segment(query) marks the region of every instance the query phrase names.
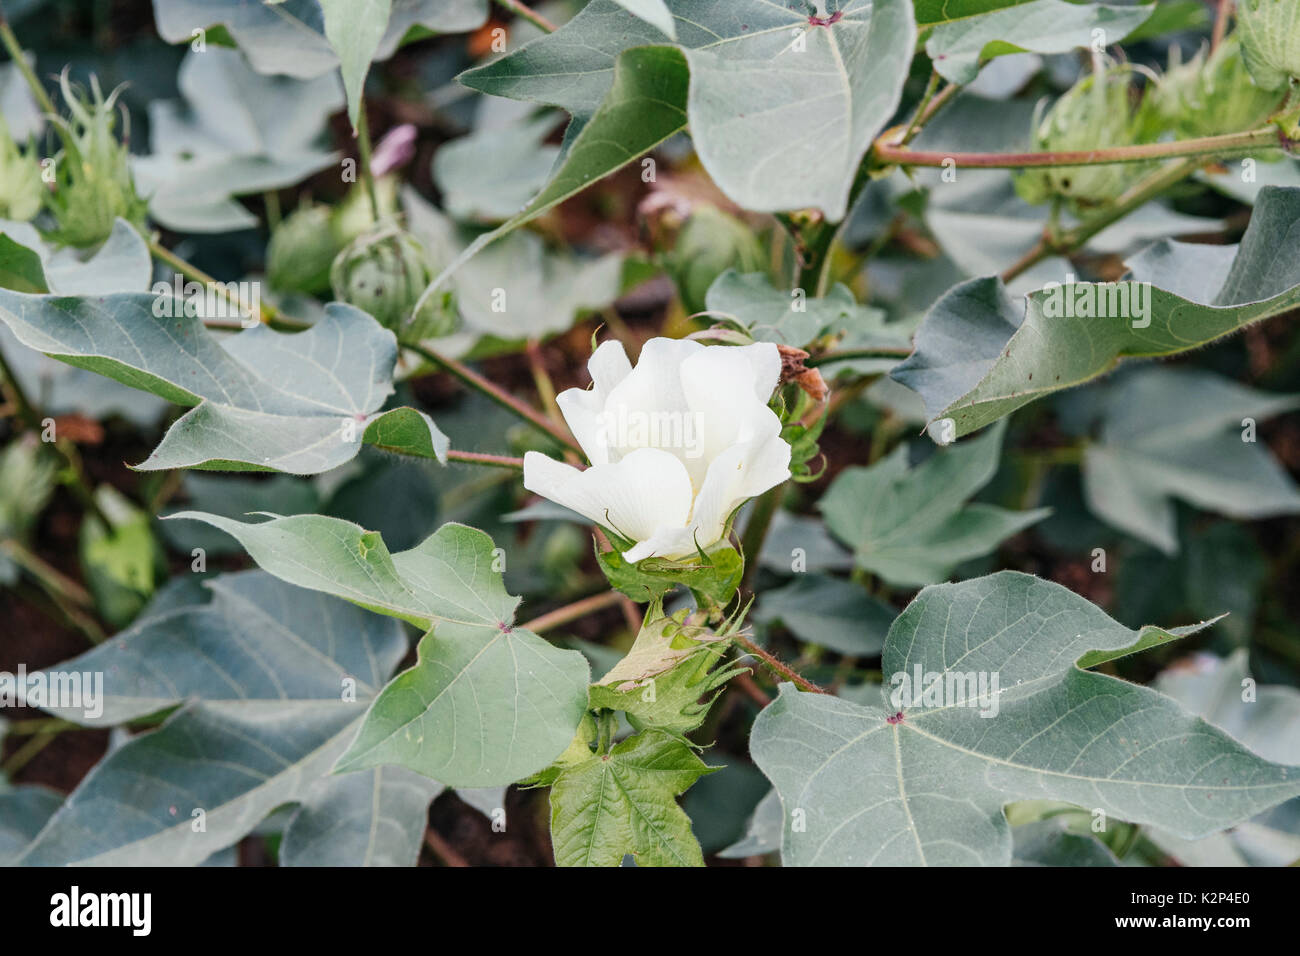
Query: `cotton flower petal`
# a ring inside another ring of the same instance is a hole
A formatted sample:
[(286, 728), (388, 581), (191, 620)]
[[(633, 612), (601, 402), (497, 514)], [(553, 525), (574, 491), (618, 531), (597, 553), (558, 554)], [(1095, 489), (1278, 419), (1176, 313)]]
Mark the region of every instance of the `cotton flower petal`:
[(727, 521), (735, 510), (746, 501), (789, 479), (791, 446), (777, 435), (748, 444), (739, 444), (727, 449), (712, 462), (696, 500), (691, 523), (702, 546), (722, 538)]
[(583, 471), (534, 451), (525, 454), (523, 484), (528, 490), (565, 506), (633, 541), (647, 541), (662, 529), (683, 528), (689, 518), (693, 496), (689, 478), (682, 464), (672, 455), (656, 449), (640, 449), (614, 464), (596, 465)]
[(592, 355), (588, 363), (588, 369), (593, 383), (590, 389), (570, 388), (557, 396), (557, 403), (568, 425), (591, 464), (600, 466), (609, 462), (607, 430), (602, 415), (611, 391), (633, 371), (622, 344), (616, 340), (610, 340), (601, 344)]
[[(698, 489), (702, 484), (710, 463), (727, 449), (738, 444), (748, 445), (767, 439), (780, 432), (780, 420), (766, 405), (780, 372), (780, 354), (773, 343), (763, 343), (742, 348), (711, 348), (690, 356), (681, 365), (681, 377), (683, 391), (696, 423), (697, 441), (689, 451), (686, 463)], [(757, 392), (756, 376), (764, 378), (764, 391)]]
[[(604, 409), (610, 434), (611, 460), (615, 459), (640, 447), (659, 447), (683, 459), (681, 443), (672, 440), (672, 432), (678, 431), (690, 412), (682, 392), (681, 367), (684, 360), (691, 355), (704, 351), (705, 347), (694, 341), (654, 338), (644, 345), (636, 366), (610, 393)], [(678, 429), (667, 429), (667, 441), (661, 434), (659, 442), (648, 440), (651, 434), (660, 430), (648, 428), (649, 419), (678, 424)]]

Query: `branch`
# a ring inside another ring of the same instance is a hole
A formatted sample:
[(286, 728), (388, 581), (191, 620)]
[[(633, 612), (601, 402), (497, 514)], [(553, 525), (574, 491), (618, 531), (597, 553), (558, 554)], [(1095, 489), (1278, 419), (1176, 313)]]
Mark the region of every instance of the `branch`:
[(1163, 191), (1206, 164), (1205, 158), (1190, 158), (1168, 164), (1137, 183), (1106, 212), (1078, 225), (1055, 239), (1045, 235), (1023, 256), (1004, 271), (1001, 275), (1003, 282), (1009, 282), (1042, 260), (1054, 254), (1067, 253), (1083, 245), (1087, 240)]
[(620, 592), (612, 590), (582, 599), (537, 617), (519, 626), (524, 629), (539, 633), (560, 627), (596, 611), (620, 603), (622, 596)]
[(1286, 144), (1280, 129), (1271, 125), (1252, 131), (1169, 142), (1113, 147), (1090, 150), (1005, 153), (974, 153), (931, 151), (915, 151), (896, 143), (877, 141), (873, 150), (874, 157), (883, 165), (972, 168), (1030, 168), (1096, 165), (1141, 162), (1165, 158), (1202, 156), (1207, 158), (1257, 150), (1263, 148), (1283, 148)]
[(510, 469), (523, 470), (523, 460), (520, 458), (490, 454), (451, 450), (446, 453), (448, 461), (455, 461), (465, 463)]
[(747, 638), (740, 634), (732, 635), (733, 640), (742, 647), (751, 655), (757, 658), (766, 665), (769, 669), (787, 679), (806, 691), (822, 694), (828, 694), (826, 690), (806, 679), (774, 656), (756, 645)]
[(464, 384), (483, 393), (487, 397), (551, 436), (563, 445), (574, 450), (580, 450), (576, 442), (566, 429), (562, 429), (539, 412), (517, 399), (461, 362), (419, 345), (406, 345), (409, 350), (447, 371)]

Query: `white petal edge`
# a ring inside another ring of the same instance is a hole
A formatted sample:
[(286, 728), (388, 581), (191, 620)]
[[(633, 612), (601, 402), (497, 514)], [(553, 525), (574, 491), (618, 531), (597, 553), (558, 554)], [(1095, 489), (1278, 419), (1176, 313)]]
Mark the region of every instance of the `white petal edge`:
[(648, 540), (661, 530), (684, 527), (689, 518), (692, 504), (692, 488), (684, 466), (673, 456), (657, 449), (639, 449), (617, 463), (593, 466), (583, 471), (534, 451), (525, 453), (523, 482), (526, 489), (567, 507), (592, 521), (634, 541)]

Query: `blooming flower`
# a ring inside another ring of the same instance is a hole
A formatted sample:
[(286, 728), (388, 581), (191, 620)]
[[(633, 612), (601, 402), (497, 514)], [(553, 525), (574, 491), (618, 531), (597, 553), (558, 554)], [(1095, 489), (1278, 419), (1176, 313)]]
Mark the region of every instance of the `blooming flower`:
[(631, 563), (649, 557), (682, 558), (722, 540), (733, 512), (745, 501), (790, 478), (791, 447), (780, 437), (781, 422), (766, 404), (778, 382), (782, 363), (776, 345), (763, 343), (741, 347), (705, 346), (695, 341), (656, 338), (647, 342), (634, 369), (618, 341), (604, 342), (593, 354), (588, 365), (594, 385), (588, 390), (568, 389), (558, 397), (560, 409), (592, 466), (584, 471), (532, 451), (524, 459), (524, 487), (571, 509), (636, 544), (622, 554)]

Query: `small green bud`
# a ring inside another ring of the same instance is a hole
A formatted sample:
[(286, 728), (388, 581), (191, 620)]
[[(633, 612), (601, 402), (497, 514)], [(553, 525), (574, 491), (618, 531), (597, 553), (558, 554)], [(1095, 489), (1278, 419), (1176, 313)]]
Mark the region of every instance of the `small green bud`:
[(1263, 89), (1254, 82), (1244, 60), (1237, 34), (1224, 38), (1216, 49), (1206, 57), (1204, 49), (1184, 65), (1172, 62), (1157, 92), (1157, 98), (1167, 123), (1180, 138), (1193, 138), (1245, 131), (1258, 127), (1280, 103), (1279, 93)]
[(732, 268), (742, 273), (760, 271), (766, 266), (761, 246), (747, 225), (734, 217), (712, 206), (700, 206), (692, 214), (680, 231), (667, 264), (670, 273), (676, 281), (685, 309), (692, 314), (705, 309), (705, 297), (708, 289), (719, 275)]
[(454, 330), (458, 317), (451, 291), (436, 292), (416, 313), (415, 308), (425, 290), (436, 274), (425, 247), (410, 233), (394, 225), (387, 225), (355, 239), (337, 255), (332, 265), (330, 279), (335, 298), (368, 312), (383, 326), (393, 331), (401, 342), (417, 342), (423, 339), (446, 335)]
[(92, 77), (90, 95), (70, 84), (65, 70), (60, 84), (71, 117), (54, 119), (60, 129), (64, 148), (55, 158), (55, 181), (53, 191), (46, 194), (46, 203), (58, 224), (50, 237), (63, 245), (89, 246), (105, 240), (111, 232), (115, 218), (120, 217), (138, 226), (143, 226), (148, 203), (137, 195), (130, 169), (128, 148), (114, 135), (120, 86), (105, 99), (96, 78)]
[[(374, 229), (376, 224), (368, 192), (364, 183), (355, 183), (334, 211), (333, 229), (341, 242), (345, 244)], [(383, 176), (375, 179), (375, 195), (379, 210), (380, 222), (391, 220), (397, 216), (399, 207), (398, 196), (399, 182), (395, 176)]]
[(12, 138), (5, 120), (0, 116), (0, 219), (25, 222), (31, 220), (40, 211), (44, 192), (41, 175), (41, 168), (35, 156), (35, 150), (31, 145), (25, 153)]
[(1294, 78), (1300, 77), (1300, 0), (1240, 0), (1236, 5), (1237, 33), (1240, 37), (1247, 67), (1259, 86), (1268, 90), (1279, 90)]
[[(1156, 142), (1165, 125), (1153, 95), (1134, 100), (1133, 67), (1111, 66), (1099, 62), (1093, 74), (1081, 80), (1058, 99), (1036, 125), (1032, 137), (1034, 150), (1055, 152), (1076, 151)], [(1128, 187), (1157, 165), (1153, 161), (1079, 166), (1048, 167), (1025, 170), (1016, 177), (1016, 192), (1028, 202), (1040, 203), (1053, 196), (1065, 199), (1077, 208), (1105, 205), (1117, 199)]]
[(286, 292), (300, 292), (312, 295), (326, 294), (331, 288), (330, 278), (332, 263), (345, 244), (336, 233), (333, 222), (334, 210), (324, 205), (307, 205), (299, 208), (283, 219), (273, 232), (267, 248), (267, 276), (273, 288)]

